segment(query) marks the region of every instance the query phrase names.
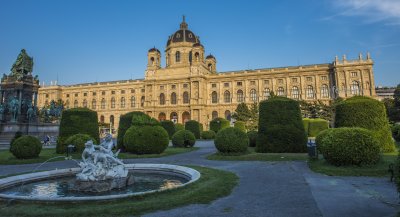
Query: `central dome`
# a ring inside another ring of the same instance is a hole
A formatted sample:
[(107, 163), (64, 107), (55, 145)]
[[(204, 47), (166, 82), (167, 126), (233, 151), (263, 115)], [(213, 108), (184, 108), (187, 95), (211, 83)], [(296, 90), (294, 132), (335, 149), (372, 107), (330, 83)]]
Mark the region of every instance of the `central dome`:
[(187, 42), (195, 44), (196, 43), (200, 43), (200, 41), (199, 39), (192, 31), (188, 30), (188, 25), (185, 21), (185, 17), (183, 17), (183, 20), (181, 24), (180, 25), (180, 29), (173, 34), (168, 38), (167, 45), (168, 46), (172, 43)]

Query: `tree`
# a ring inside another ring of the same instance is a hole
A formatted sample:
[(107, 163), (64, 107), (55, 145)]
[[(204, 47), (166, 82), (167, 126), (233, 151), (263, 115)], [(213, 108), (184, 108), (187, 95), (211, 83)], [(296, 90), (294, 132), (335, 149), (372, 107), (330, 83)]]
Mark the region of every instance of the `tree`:
[(243, 121), (246, 122), (251, 118), (251, 114), (249, 109), (247, 105), (244, 103), (239, 103), (233, 115), (232, 116), (235, 120), (239, 121)]
[(394, 103), (396, 108), (400, 109), (400, 84), (398, 84), (394, 92)]
[(258, 129), (259, 111), (259, 106), (257, 102), (255, 102), (251, 105), (250, 112), (250, 118), (247, 124), (247, 129), (252, 130), (256, 130)]

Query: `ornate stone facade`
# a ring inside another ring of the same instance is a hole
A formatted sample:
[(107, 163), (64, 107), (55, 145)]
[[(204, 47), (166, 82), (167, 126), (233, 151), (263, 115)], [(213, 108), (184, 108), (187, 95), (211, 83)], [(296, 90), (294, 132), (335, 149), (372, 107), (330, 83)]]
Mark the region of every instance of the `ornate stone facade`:
[(332, 63), (287, 67), (232, 71), (228, 72), (217, 72), (216, 59), (212, 54), (205, 57), (205, 50), (198, 37), (189, 29), (184, 19), (178, 30), (168, 38), (165, 52), (166, 66), (162, 67), (160, 63), (161, 53), (158, 49), (153, 48), (148, 51), (148, 63), (144, 79), (89, 83), (63, 86), (57, 85), (39, 88), (39, 105), (42, 106), (52, 100), (62, 99), (66, 104), (66, 108), (79, 107), (86, 107), (96, 110), (99, 116), (99, 120), (107, 123), (112, 122), (117, 128), (120, 115), (133, 111), (142, 111), (159, 120), (170, 119), (182, 123), (190, 119), (196, 120), (208, 127), (209, 121), (216, 117), (224, 117), (229, 119), (231, 114), (242, 101), (249, 104), (267, 99), (272, 91), (277, 95), (309, 101), (321, 100), (327, 103), (337, 97), (347, 98), (355, 95), (376, 96), (374, 85), (373, 62), (368, 53), (365, 59), (361, 55), (355, 60), (347, 60), (345, 56), (340, 60), (336, 57)]

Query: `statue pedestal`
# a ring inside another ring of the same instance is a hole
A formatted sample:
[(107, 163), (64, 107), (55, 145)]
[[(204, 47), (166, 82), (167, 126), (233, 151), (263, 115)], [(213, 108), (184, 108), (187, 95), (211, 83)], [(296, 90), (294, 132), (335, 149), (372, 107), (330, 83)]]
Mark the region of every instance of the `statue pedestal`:
[(113, 189), (121, 189), (133, 184), (134, 183), (134, 179), (133, 174), (128, 174), (128, 176), (126, 177), (117, 178), (104, 180), (94, 181), (83, 181), (77, 180), (72, 183), (71, 182), (72, 188), (69, 190), (81, 192), (95, 193), (99, 193), (109, 191)]

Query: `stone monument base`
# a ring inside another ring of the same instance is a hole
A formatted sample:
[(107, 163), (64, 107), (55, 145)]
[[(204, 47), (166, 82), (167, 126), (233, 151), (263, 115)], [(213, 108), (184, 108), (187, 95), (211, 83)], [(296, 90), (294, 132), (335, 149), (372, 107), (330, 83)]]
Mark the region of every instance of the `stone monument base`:
[(133, 174), (129, 173), (127, 177), (124, 177), (111, 179), (96, 181), (83, 181), (77, 180), (72, 183), (72, 188), (69, 190), (81, 192), (95, 193), (99, 193), (109, 191), (113, 189), (121, 189), (133, 184), (134, 183), (134, 179)]

